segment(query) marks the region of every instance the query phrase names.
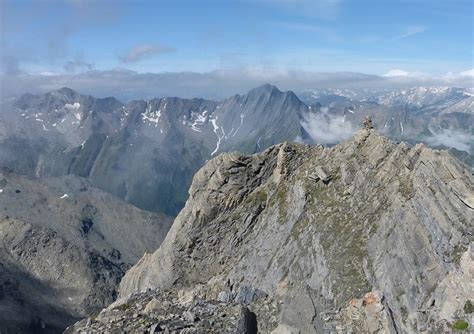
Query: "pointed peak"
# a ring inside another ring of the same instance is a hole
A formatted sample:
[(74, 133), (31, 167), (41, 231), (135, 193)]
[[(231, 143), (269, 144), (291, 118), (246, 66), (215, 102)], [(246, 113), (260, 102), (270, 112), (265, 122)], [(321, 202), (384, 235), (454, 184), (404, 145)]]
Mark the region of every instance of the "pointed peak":
[(272, 93), (275, 92), (282, 93), (276, 86), (268, 83), (266, 83), (253, 89), (249, 91), (248, 95), (253, 94)]
[(69, 96), (79, 94), (70, 88), (66, 87), (63, 87), (55, 91), (53, 91), (53, 93), (56, 92), (65, 95)]

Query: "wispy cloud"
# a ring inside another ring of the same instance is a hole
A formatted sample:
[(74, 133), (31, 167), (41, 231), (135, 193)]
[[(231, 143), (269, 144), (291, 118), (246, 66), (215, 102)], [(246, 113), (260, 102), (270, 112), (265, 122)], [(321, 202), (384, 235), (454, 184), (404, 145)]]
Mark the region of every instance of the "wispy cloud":
[[(106, 26), (111, 26), (118, 23), (122, 15), (123, 1), (116, 1), (112, 7), (110, 1), (82, 0), (69, 0), (65, 1), (32, 1), (26, 2), (21, 6), (14, 5), (15, 1), (0, 1), (0, 15), (2, 22), (0, 26), (0, 72), (20, 72), (33, 63), (41, 66), (47, 63), (71, 68), (75, 60), (69, 60), (77, 50), (77, 46), (73, 48), (71, 39), (85, 27), (89, 29), (96, 29)], [(34, 29), (34, 41), (26, 41), (23, 35), (24, 31), (29, 31)], [(51, 15), (57, 11), (61, 13), (57, 19), (52, 20)], [(39, 22), (44, 22), (40, 28), (34, 28)], [(55, 67), (54, 72), (60, 69)]]
[(328, 113), (327, 108), (321, 108), (321, 113), (313, 114), (309, 114), (306, 119), (301, 122), (301, 124), (313, 140), (318, 143), (327, 144), (334, 144), (352, 137), (356, 130), (350, 122), (346, 122), (343, 116), (332, 115)]
[(446, 147), (455, 148), (459, 150), (471, 153), (473, 148), (474, 138), (473, 134), (445, 129), (435, 133), (434, 132), (432, 137), (425, 137), (423, 140), (432, 146), (442, 146)]
[(415, 25), (411, 26), (408, 26), (403, 29), (403, 32), (393, 38), (393, 40), (398, 40), (410, 37), (424, 32), (427, 31), (427, 27), (420, 25)]
[(139, 45), (135, 47), (130, 50), (124, 55), (119, 57), (122, 62), (127, 63), (131, 63), (139, 61), (148, 58), (158, 55), (166, 53), (174, 52), (177, 50), (174, 48), (158, 45), (146, 44), (142, 44), (144, 45)]

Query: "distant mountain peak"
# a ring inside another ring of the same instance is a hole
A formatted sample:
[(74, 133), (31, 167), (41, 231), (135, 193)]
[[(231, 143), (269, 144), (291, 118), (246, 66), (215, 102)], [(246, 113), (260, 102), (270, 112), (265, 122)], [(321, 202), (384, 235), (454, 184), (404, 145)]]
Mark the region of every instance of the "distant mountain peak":
[(276, 86), (268, 83), (266, 83), (253, 89), (249, 91), (249, 95), (252, 93), (268, 93), (277, 92), (282, 93)]
[(77, 93), (74, 90), (68, 87), (63, 87), (57, 90), (57, 92), (60, 92), (66, 94), (70, 94)]
[(50, 93), (54, 95), (59, 95), (63, 96), (67, 98), (72, 98), (76, 96), (81, 95), (72, 89), (67, 87), (63, 87), (59, 89), (52, 92)]

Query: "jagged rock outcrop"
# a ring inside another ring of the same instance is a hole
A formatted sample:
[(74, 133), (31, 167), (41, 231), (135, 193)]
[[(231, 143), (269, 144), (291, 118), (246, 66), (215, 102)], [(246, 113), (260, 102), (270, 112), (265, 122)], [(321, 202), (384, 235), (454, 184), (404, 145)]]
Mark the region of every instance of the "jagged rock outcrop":
[(159, 246), (171, 224), (171, 219), (164, 215), (143, 211), (90, 186), (88, 181), (78, 177), (71, 176), (41, 180), (20, 176), (5, 170), (0, 175), (0, 332), (5, 333), (25, 333), (29, 332), (48, 333), (60, 332), (74, 321), (103, 308), (115, 299), (118, 284), (127, 269), (136, 262), (145, 251), (153, 251)]
[[(330, 148), (286, 143), (272, 147), (260, 154), (247, 156), (236, 153), (224, 154), (210, 161), (195, 175), (186, 206), (180, 213), (163, 243), (157, 251), (146, 255), (127, 272), (120, 285), (121, 301), (125, 302), (130, 294), (151, 289), (162, 291), (199, 288), (200, 298), (228, 303), (244, 303), (255, 314), (260, 331), (279, 333), (363, 332), (378, 333), (428, 333), (449, 331), (455, 320), (473, 325), (470, 307), (474, 298), (472, 283), (474, 279), (473, 216), (474, 197), (472, 175), (464, 166), (446, 152), (429, 149), (422, 144), (412, 147), (405, 143), (392, 142), (373, 130), (360, 130), (352, 140)], [(268, 316), (262, 316), (255, 306), (260, 300), (269, 300), (277, 306), (271, 315), (278, 320), (268, 329)], [(326, 183), (310, 177), (319, 166), (329, 178)]]

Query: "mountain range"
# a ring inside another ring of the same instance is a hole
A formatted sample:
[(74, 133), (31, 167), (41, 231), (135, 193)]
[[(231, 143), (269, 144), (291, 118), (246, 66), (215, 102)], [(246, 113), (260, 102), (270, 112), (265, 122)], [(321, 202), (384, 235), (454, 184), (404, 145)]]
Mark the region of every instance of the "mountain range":
[(184, 205), (192, 176), (209, 159), (222, 152), (231, 151), (254, 153), (286, 140), (294, 140), (302, 142), (332, 144), (351, 137), (365, 116), (369, 115), (380, 132), (396, 140), (405, 140), (413, 143), (422, 141), (434, 147), (450, 147), (463, 160), (472, 164), (474, 117), (474, 98), (468, 90), (459, 88), (419, 87), (410, 90), (364, 95), (349, 91), (302, 92), (299, 97), (292, 92), (281, 92), (274, 86), (266, 84), (250, 91), (244, 95), (236, 95), (221, 101), (199, 99), (163, 98), (146, 101), (133, 101), (125, 105), (114, 98), (96, 98), (85, 96), (66, 88), (42, 95), (24, 95), (14, 101), (2, 101), (2, 117), (0, 121), (0, 166), (7, 167), (20, 174), (41, 177), (58, 176), (72, 174), (88, 178), (93, 186), (99, 188), (143, 209), (175, 216)]
[[(158, 247), (158, 260), (189, 268), (199, 267), (203, 258), (215, 259), (229, 250), (214, 247), (220, 239), (227, 240), (235, 232), (241, 240), (253, 225), (256, 212), (268, 205), (237, 207), (249, 191), (270, 177), (268, 172), (284, 174), (277, 162), (293, 150), (299, 152), (291, 163), (295, 167), (309, 157), (322, 155), (323, 161), (311, 161), (316, 166), (329, 164), (334, 171), (326, 178), (320, 167), (315, 177), (308, 168), (306, 177), (321, 180), (324, 185), (332, 178), (343, 176), (336, 165), (354, 158), (347, 147), (358, 147), (365, 142), (358, 139), (331, 151), (316, 145), (311, 149), (304, 145), (323, 144), (329, 147), (353, 137), (366, 116), (370, 116), (378, 132), (397, 141), (393, 143), (373, 133), (366, 137), (378, 158), (372, 158), (368, 152), (353, 150), (358, 162), (351, 167), (366, 174), (358, 176), (361, 181), (392, 184), (395, 180), (388, 176), (376, 180), (369, 170), (378, 168), (387, 157), (377, 150), (396, 151), (406, 166), (397, 164), (395, 170), (413, 169), (412, 155), (418, 156), (417, 150), (396, 146), (401, 139), (410, 143), (423, 142), (436, 148), (445, 148), (472, 167), (474, 106), (472, 93), (468, 89), (435, 87), (418, 87), (408, 90), (381, 92), (338, 90), (284, 92), (266, 83), (242, 95), (235, 95), (220, 101), (171, 97), (134, 101), (125, 104), (113, 97), (95, 98), (64, 88), (40, 95), (26, 94), (18, 98), (1, 100), (0, 129), (0, 219), (0, 289), (1, 330), (8, 332), (29, 331), (41, 333), (59, 332), (71, 323), (106, 306), (116, 298), (119, 284), (128, 269), (136, 263), (144, 253), (149, 253), (125, 277), (121, 286), (122, 297), (144, 288), (172, 288), (167, 295), (154, 296), (174, 303), (175, 283), (180, 280), (167, 268), (156, 277), (155, 264), (143, 265)], [(433, 188), (432, 207), (423, 201), (417, 208), (426, 210), (426, 218), (437, 220), (445, 209), (450, 222), (464, 215), (462, 204), (472, 209), (469, 170), (445, 153), (441, 162), (431, 152), (429, 162), (438, 167), (425, 173), (434, 180), (444, 173), (438, 165), (445, 164), (448, 172), (461, 183), (450, 190)], [(214, 246), (189, 263), (181, 259), (181, 250), (168, 245), (186, 243), (177, 237), (203, 242), (201, 234), (186, 227), (180, 231), (187, 201), (192, 207), (197, 200), (203, 208), (190, 219), (199, 225), (210, 223), (207, 242)], [(323, 192), (301, 202), (303, 216), (331, 215), (331, 212), (308, 212), (308, 206), (321, 205), (327, 210), (350, 211), (338, 192), (327, 194)], [(215, 170), (216, 175), (238, 188), (222, 188), (206, 175), (205, 182), (210, 182), (202, 198), (190, 184), (217, 162), (223, 164), (225, 171)], [(463, 236), (472, 227), (467, 220), (467, 228), (458, 227), (448, 248), (435, 248), (459, 259), (469, 246)], [(252, 280), (243, 285), (243, 294), (262, 290), (270, 296), (277, 276), (261, 281)], [(354, 216), (354, 233), (368, 234), (371, 229), (360, 222), (381, 208), (377, 206)], [(241, 210), (249, 210), (250, 215), (241, 222), (244, 231), (216, 226), (208, 219), (226, 222), (238, 221)], [(268, 152), (259, 158), (230, 155), (232, 163), (215, 158), (223, 153), (236, 151), (246, 154)], [(412, 175), (394, 185), (401, 194), (414, 192)], [(360, 281), (343, 283), (366, 289), (375, 277), (358, 271)], [(221, 306), (246, 323), (246, 311), (226, 304)], [(247, 243), (259, 244), (267, 237), (272, 241), (271, 231), (265, 231)], [(353, 194), (355, 185), (345, 173), (346, 196)], [(182, 275), (187, 284), (181, 285), (193, 290), (200, 281)], [(334, 301), (338, 305), (351, 296), (364, 297), (352, 291)], [(338, 250), (330, 247), (320, 261), (328, 261)], [(337, 276), (341, 267), (317, 267)], [(281, 214), (287, 208), (284, 202), (268, 214)], [(448, 198), (453, 207), (444, 208), (446, 198), (437, 199), (438, 190)], [(229, 199), (215, 204), (212, 197), (221, 195)], [(208, 211), (212, 212), (211, 218), (201, 221), (198, 217)], [(453, 270), (454, 266), (442, 264), (443, 274)], [(286, 141), (300, 142), (296, 148), (289, 144), (274, 146)], [(358, 165), (361, 159), (377, 159), (369, 164)], [(414, 329), (392, 321), (391, 327)], [(290, 182), (278, 197), (285, 198)], [(231, 275), (219, 279), (234, 281), (238, 278)], [(368, 199), (359, 194), (357, 205)], [(437, 238), (441, 235), (434, 233), (422, 237)], [(397, 214), (402, 211), (403, 205), (392, 210)], [(281, 176), (274, 176), (277, 189)], [(173, 218), (179, 215), (169, 234)], [(353, 259), (364, 263), (367, 257)], [(264, 326), (279, 325), (276, 320)], [(400, 302), (399, 307), (414, 308)], [(370, 286), (379, 289), (382, 282)], [(265, 307), (273, 307), (274, 298)], [(224, 321), (221, 326), (235, 326)], [(412, 220), (420, 221), (417, 212)], [(257, 277), (263, 272), (248, 273)], [(271, 316), (279, 314), (276, 307)], [(275, 226), (273, 217), (268, 224)], [(442, 319), (454, 320), (451, 315)], [(244, 264), (232, 263), (236, 268)], [(269, 186), (268, 192), (277, 191)]]

